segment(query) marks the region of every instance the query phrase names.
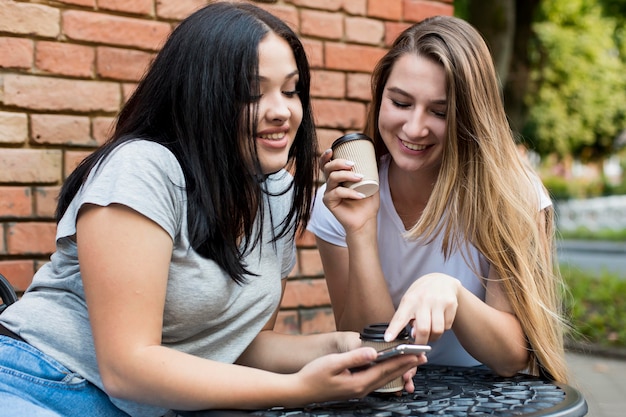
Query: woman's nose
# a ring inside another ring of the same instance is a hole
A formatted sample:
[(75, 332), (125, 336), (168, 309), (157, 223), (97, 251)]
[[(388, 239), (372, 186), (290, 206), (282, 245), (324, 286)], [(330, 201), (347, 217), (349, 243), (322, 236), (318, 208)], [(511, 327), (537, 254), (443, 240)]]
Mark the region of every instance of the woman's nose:
[(281, 95), (276, 94), (269, 97), (265, 107), (265, 118), (271, 121), (284, 121), (289, 118), (291, 113), (287, 99)]
[(407, 137), (411, 138), (424, 137), (428, 135), (428, 129), (425, 115), (424, 111), (417, 110), (412, 113), (404, 124), (403, 129)]

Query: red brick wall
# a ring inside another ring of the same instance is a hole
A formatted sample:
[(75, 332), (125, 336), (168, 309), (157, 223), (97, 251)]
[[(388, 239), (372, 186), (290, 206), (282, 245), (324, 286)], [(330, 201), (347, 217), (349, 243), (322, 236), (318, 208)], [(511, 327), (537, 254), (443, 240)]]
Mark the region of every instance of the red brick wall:
[[(56, 195), (63, 180), (86, 155), (104, 141), (115, 115), (138, 81), (147, 65), (175, 23), (209, 1), (199, 0), (0, 0), (0, 273), (8, 277), (19, 293), (26, 288), (37, 268), (47, 261), (54, 248), (55, 224), (53, 219)], [(369, 97), (369, 73), (396, 35), (407, 26), (428, 16), (453, 13), (453, 0), (258, 0), (258, 4), (284, 19), (301, 35), (312, 65), (314, 108), (322, 150), (344, 132), (362, 129)], [(298, 243), (298, 263), (289, 280), (278, 324), (281, 331), (310, 333), (334, 329), (334, 323), (320, 259), (312, 235), (306, 234)]]

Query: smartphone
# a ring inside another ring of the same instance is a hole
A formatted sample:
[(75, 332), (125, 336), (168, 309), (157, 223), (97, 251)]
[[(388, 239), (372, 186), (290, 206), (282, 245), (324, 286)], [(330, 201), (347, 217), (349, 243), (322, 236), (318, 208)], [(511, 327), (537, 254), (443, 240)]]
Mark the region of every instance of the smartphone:
[(399, 355), (408, 354), (418, 355), (422, 353), (426, 353), (430, 351), (431, 347), (427, 345), (401, 344), (394, 347), (384, 350), (378, 352), (378, 357), (372, 362), (378, 363), (388, 359)]
[(356, 372), (364, 370), (377, 363), (381, 362), (399, 355), (407, 354), (411, 354), (416, 355), (429, 352), (431, 349), (431, 347), (427, 345), (401, 344), (394, 347), (383, 350), (378, 352), (378, 356), (370, 363), (366, 365), (353, 368), (350, 369), (351, 372)]

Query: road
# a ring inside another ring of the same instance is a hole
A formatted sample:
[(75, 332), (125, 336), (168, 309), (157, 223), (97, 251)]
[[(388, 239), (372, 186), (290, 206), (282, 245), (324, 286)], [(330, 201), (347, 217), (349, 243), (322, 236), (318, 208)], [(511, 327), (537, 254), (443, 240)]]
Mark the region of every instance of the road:
[(583, 270), (600, 272), (605, 271), (620, 275), (626, 279), (626, 242), (605, 242), (583, 241), (560, 241), (557, 243), (559, 264), (579, 268)]

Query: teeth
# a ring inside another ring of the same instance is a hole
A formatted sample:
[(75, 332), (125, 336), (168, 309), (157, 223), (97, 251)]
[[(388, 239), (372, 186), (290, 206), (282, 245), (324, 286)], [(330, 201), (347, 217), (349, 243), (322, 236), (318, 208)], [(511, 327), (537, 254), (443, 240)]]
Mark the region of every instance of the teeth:
[(421, 145), (413, 144), (408, 142), (402, 141), (403, 145), (407, 147), (408, 149), (416, 151), (420, 151), (426, 149), (427, 146), (425, 145)]
[(274, 140), (278, 140), (282, 139), (285, 135), (284, 131), (280, 133), (275, 133), (269, 134), (259, 135), (260, 138), (265, 139)]

